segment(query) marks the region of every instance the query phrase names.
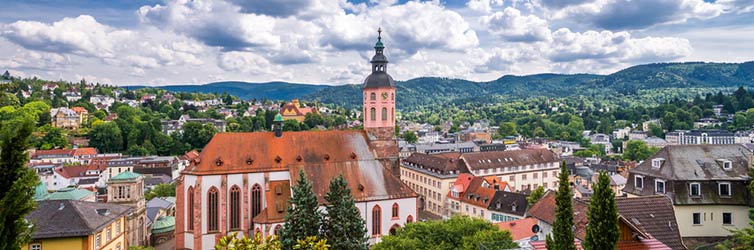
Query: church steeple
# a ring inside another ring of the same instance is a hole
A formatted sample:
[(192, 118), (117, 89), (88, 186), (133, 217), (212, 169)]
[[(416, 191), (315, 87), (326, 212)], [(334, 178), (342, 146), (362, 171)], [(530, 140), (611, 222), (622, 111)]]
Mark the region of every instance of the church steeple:
[(383, 52), (384, 52), (384, 45), (381, 40), (381, 35), (382, 29), (378, 27), (378, 40), (375, 45), (374, 50), (375, 48), (375, 54), (372, 59), (371, 61), (372, 65), (372, 72), (386, 72), (386, 68), (388, 61), (386, 57)]

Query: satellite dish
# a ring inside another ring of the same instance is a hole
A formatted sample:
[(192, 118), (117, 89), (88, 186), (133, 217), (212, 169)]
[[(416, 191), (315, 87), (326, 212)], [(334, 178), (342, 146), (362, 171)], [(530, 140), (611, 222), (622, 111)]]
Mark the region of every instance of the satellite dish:
[(540, 227), (539, 226), (535, 224), (535, 225), (532, 226), (532, 232), (536, 234), (537, 233), (540, 231)]
[(538, 241), (539, 240), (538, 235), (535, 235), (531, 237), (530, 240), (531, 241)]

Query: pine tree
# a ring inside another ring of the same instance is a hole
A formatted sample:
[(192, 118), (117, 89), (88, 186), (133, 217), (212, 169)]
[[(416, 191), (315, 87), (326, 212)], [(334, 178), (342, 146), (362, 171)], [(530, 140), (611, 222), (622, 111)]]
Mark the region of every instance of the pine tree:
[(547, 236), (546, 243), (546, 248), (549, 250), (577, 250), (574, 243), (573, 220), (572, 191), (570, 187), (568, 178), (569, 173), (564, 160), (561, 164), (560, 173), (558, 177), (558, 190), (556, 193), (556, 202), (555, 219), (553, 226), (552, 233)]
[(27, 150), (30, 136), (34, 128), (32, 120), (28, 119), (18, 122), (14, 121), (2, 124), (2, 134), (0, 138), (0, 204), (4, 204), (0, 208), (0, 250), (17, 249), (31, 241), (32, 226), (23, 218), (37, 206), (33, 198), (35, 188), (38, 183), (38, 178), (31, 168), (26, 168), (26, 162), (28, 158)]
[(331, 180), (329, 186), (329, 190), (325, 197), (327, 203), (326, 208), (327, 212), (322, 222), (322, 229), (324, 237), (334, 250), (368, 249), (368, 238), (364, 221), (356, 205), (347, 182), (341, 174), (339, 176)]
[(321, 214), (318, 208), (318, 201), (312, 190), (312, 184), (307, 180), (303, 170), (299, 170), (299, 178), (296, 185), (292, 189), (293, 193), (287, 211), (285, 218), (285, 222), (281, 231), (280, 237), (283, 249), (291, 249), (296, 243), (298, 239), (303, 240), (309, 236), (320, 236), (319, 232), (319, 228), (321, 224)]
[(598, 181), (594, 187), (594, 192), (591, 198), (590, 205), (588, 212), (588, 223), (586, 229), (586, 236), (583, 245), (584, 249), (591, 250), (603, 250), (616, 249), (619, 237), (618, 216), (614, 193), (610, 187), (610, 178), (604, 171), (599, 173)]

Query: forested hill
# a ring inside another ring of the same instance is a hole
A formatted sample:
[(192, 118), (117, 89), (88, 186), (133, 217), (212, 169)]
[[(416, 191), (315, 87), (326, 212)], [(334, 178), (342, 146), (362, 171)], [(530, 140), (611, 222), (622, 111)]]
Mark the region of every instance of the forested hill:
[[(301, 97), (329, 87), (330, 86), (324, 85), (305, 84), (281, 82), (255, 83), (232, 81), (227, 81), (223, 82), (218, 82), (201, 85), (175, 85), (161, 86), (155, 87), (169, 91), (180, 92), (215, 93), (219, 94), (226, 93), (237, 96), (242, 99), (259, 99), (282, 100), (288, 100)], [(130, 86), (129, 89), (136, 89), (143, 88), (146, 86)]]
[[(475, 82), (457, 79), (426, 77), (397, 82), (400, 110), (408, 110), (429, 105), (436, 105), (471, 98), (477, 100), (492, 97), (523, 98), (540, 96), (561, 97), (580, 95), (598, 97), (609, 97), (613, 95), (631, 96), (643, 91), (684, 88), (707, 89), (714, 91), (724, 88), (754, 87), (754, 62), (738, 63), (713, 63), (690, 62), (686, 63), (667, 63), (640, 65), (628, 68), (609, 75), (579, 74), (572, 75), (560, 74), (543, 74), (520, 76), (507, 75), (490, 82)], [(350, 107), (361, 105), (360, 87), (355, 85), (329, 87), (306, 96), (305, 99), (316, 99), (325, 103), (333, 103)]]

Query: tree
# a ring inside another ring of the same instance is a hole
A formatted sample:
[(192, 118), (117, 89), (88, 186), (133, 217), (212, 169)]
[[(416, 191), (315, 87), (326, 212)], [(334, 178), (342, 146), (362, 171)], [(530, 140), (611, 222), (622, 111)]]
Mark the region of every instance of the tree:
[(189, 144), (193, 149), (203, 148), (211, 139), (218, 130), (210, 123), (205, 124), (201, 124), (196, 122), (186, 122), (183, 127), (182, 141)]
[(227, 235), (218, 240), (215, 246), (215, 250), (278, 250), (282, 249), (281, 244), (278, 238), (274, 235), (268, 236), (263, 239), (259, 233), (254, 233), (254, 239), (250, 239), (245, 236), (239, 238), (236, 231), (228, 235)]
[(61, 148), (65, 147), (68, 143), (64, 129), (59, 128), (51, 127), (43, 137), (39, 141), (37, 144), (37, 148), (45, 150), (50, 149), (57, 148)]
[(3, 121), (0, 125), (0, 204), (4, 204), (0, 210), (0, 249), (19, 249), (31, 240), (32, 225), (23, 218), (37, 206), (33, 197), (35, 189), (39, 181), (38, 177), (32, 169), (25, 166), (28, 158), (29, 139), (34, 129), (33, 125), (35, 121), (24, 116), (24, 119), (17, 119), (10, 121)]
[(303, 170), (299, 170), (299, 178), (296, 184), (292, 189), (293, 193), (285, 217), (285, 222), (280, 232), (282, 246), (286, 249), (291, 249), (296, 242), (300, 239), (304, 239), (309, 236), (320, 236), (319, 229), (321, 222), (321, 214), (318, 208), (318, 201), (312, 190), (312, 184), (307, 179)]
[(556, 203), (555, 218), (553, 225), (552, 233), (547, 235), (546, 242), (546, 246), (548, 250), (576, 250), (574, 242), (573, 222), (572, 191), (568, 180), (569, 173), (564, 160), (561, 164), (561, 168), (558, 177), (558, 189), (556, 193)]
[(407, 142), (412, 144), (417, 142), (418, 140), (418, 138), (415, 132), (411, 131), (407, 131), (403, 132), (403, 139)]
[(499, 124), (498, 132), (501, 136), (505, 137), (506, 136), (514, 136), (518, 134), (516, 123), (512, 122), (504, 122)]
[(406, 224), (404, 228), (397, 230), (396, 235), (388, 235), (383, 237), (381, 242), (373, 246), (374, 250), (400, 249), (411, 250), (415, 250), (434, 249), (438, 250), (475, 249), (507, 249), (518, 248), (517, 244), (513, 242), (509, 231), (502, 231), (496, 226), (482, 219), (465, 216), (454, 216), (447, 220), (443, 220), (419, 222)]
[(315, 236), (310, 236), (305, 239), (301, 240), (300, 238), (297, 242), (293, 247), (294, 250), (329, 250), (331, 247), (327, 244), (327, 240), (325, 239), (320, 240)]
[(618, 216), (617, 208), (615, 200), (615, 196), (610, 186), (610, 178), (606, 172), (603, 171), (599, 173), (598, 180), (594, 188), (587, 214), (589, 222), (586, 227), (586, 235), (582, 244), (585, 250), (603, 250), (616, 249), (619, 237)]
[(644, 160), (648, 158), (658, 151), (660, 149), (654, 147), (650, 148), (644, 141), (636, 140), (632, 140), (627, 143), (625, 150), (624, 148), (623, 157), (624, 159), (634, 161), (640, 161)]
[(367, 233), (364, 220), (362, 218), (359, 209), (355, 206), (355, 202), (347, 183), (348, 182), (340, 175), (330, 180), (329, 190), (325, 196), (327, 202), (325, 215), (322, 221), (322, 235), (331, 245), (332, 249), (339, 250), (361, 249), (365, 250), (369, 249)]
[(148, 201), (156, 197), (175, 197), (176, 195), (176, 184), (174, 183), (162, 183), (164, 184), (159, 184), (155, 186), (149, 191), (145, 194), (145, 200)]
[(121, 131), (119, 127), (116, 123), (112, 122), (105, 122), (95, 126), (90, 130), (88, 135), (89, 139), (89, 145), (98, 149), (100, 152), (107, 153), (119, 152), (122, 151), (123, 141), (123, 137)]
[(534, 204), (542, 198), (545, 192), (543, 186), (538, 186), (537, 188), (533, 190), (527, 198), (527, 200), (530, 206)]
[(288, 119), (283, 121), (283, 131), (300, 131), (301, 129), (301, 124), (297, 121), (292, 119)]

